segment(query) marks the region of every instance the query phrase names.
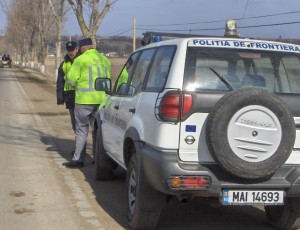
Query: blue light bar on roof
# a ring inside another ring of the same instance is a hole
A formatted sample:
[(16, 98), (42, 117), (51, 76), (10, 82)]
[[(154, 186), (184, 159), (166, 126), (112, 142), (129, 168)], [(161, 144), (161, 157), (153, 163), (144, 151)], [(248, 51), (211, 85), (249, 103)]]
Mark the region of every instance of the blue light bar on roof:
[(162, 41), (162, 36), (153, 36), (153, 42), (158, 42)]

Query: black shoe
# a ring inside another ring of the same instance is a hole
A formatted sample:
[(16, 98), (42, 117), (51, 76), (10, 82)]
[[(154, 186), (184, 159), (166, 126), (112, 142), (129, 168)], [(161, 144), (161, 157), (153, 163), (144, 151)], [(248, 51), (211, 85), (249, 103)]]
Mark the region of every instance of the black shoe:
[(84, 167), (84, 163), (82, 162), (72, 161), (68, 161), (70, 162), (64, 162), (62, 165), (68, 168), (79, 168)]

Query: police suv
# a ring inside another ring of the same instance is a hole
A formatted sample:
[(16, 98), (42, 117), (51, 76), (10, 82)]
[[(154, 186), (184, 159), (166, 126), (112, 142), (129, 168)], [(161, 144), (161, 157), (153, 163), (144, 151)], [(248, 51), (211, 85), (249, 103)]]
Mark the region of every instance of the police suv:
[(127, 170), (126, 189), (128, 219), (130, 227), (134, 229), (154, 228), (158, 223), (161, 211), (168, 197), (173, 196), (184, 202), (196, 197), (206, 197), (225, 205), (259, 205), (264, 206), (267, 219), (272, 226), (279, 229), (291, 229), (299, 227), (300, 203), (300, 117), (300, 45), (242, 38), (236, 35), (235, 21), (228, 21), (225, 37), (191, 36), (184, 38), (162, 40), (153, 33), (146, 33), (143, 42), (145, 46), (134, 52), (129, 58), (111, 91), (111, 79), (97, 79), (95, 83), (96, 90), (108, 92), (107, 100), (100, 106), (95, 125), (95, 178), (99, 180), (109, 180), (118, 165)]

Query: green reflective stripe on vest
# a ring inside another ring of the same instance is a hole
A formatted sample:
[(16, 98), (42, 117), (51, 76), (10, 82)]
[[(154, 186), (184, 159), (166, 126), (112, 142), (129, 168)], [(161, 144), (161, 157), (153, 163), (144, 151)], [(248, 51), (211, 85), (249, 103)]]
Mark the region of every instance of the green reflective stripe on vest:
[(62, 68), (64, 73), (64, 78), (65, 82), (64, 87), (64, 91), (74, 90), (74, 87), (75, 83), (69, 81), (68, 77), (68, 73), (71, 68), (72, 64), (71, 62), (67, 61), (66, 63), (66, 60), (63, 64)]
[(76, 93), (75, 102), (77, 104), (101, 104), (105, 100), (106, 96), (105, 92), (100, 92), (95, 90), (95, 80), (100, 77), (102, 78), (106, 77), (110, 78), (111, 64), (107, 58), (100, 54), (97, 50), (93, 49), (89, 49), (75, 59), (69, 72), (69, 79), (74, 82), (69, 82), (71, 83), (76, 82), (76, 86), (75, 89)]
[(107, 78), (109, 75), (109, 71), (107, 67), (105, 68), (106, 76)]
[(101, 76), (101, 74), (100, 67), (97, 67), (98, 77), (99, 79)]
[[(78, 88), (77, 86), (76, 91), (81, 92), (92, 92), (96, 91), (93, 86), (93, 76), (92, 67), (88, 67), (88, 79), (89, 77), (88, 82), (89, 88)], [(99, 76), (100, 69), (101, 68), (97, 67), (98, 75)]]
[(93, 88), (93, 80), (92, 67), (89, 67), (89, 89)]
[(72, 86), (73, 89), (76, 84), (76, 82), (74, 82), (68, 79), (67, 82), (68, 84)]
[(79, 88), (81, 89), (76, 89), (76, 92), (97, 92), (95, 89), (91, 88)]

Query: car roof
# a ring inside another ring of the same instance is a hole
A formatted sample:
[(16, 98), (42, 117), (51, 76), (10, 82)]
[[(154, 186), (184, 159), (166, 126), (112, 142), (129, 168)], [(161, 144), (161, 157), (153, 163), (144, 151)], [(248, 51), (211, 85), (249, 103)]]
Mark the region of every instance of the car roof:
[(270, 40), (264, 40), (247, 38), (227, 37), (216, 37), (210, 36), (206, 37), (204, 36), (198, 37), (182, 38), (178, 38), (170, 39), (158, 42), (151, 43), (138, 49), (139, 50), (147, 48), (156, 47), (164, 45), (189, 46), (224, 48), (243, 49), (261, 50), (276, 51), (300, 53), (300, 46), (296, 44), (279, 42)]

